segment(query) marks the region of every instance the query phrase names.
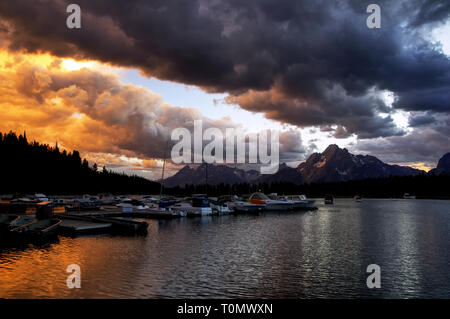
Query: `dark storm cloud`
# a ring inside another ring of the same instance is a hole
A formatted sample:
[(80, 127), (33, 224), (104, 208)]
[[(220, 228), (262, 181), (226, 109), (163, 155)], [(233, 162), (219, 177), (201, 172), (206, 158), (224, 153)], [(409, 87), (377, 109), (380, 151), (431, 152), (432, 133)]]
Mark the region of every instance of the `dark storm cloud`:
[(83, 12), (81, 30), (70, 30), (65, 27), (65, 9), (69, 1), (57, 0), (42, 1), (17, 0), (0, 2), (3, 35), (12, 50), (49, 51), (56, 55), (92, 58), (118, 65), (140, 68), (145, 74), (162, 79), (200, 86), (207, 91), (229, 93), (228, 101), (254, 112), (264, 112), (267, 118), (300, 126), (321, 125), (336, 125), (342, 128), (337, 134), (356, 134), (361, 138), (369, 138), (401, 135), (405, 133), (395, 125), (391, 117), (379, 115), (391, 113), (393, 109), (386, 105), (380, 95), (383, 90), (393, 91), (397, 97), (393, 107), (411, 110), (449, 112), (450, 61), (439, 49), (421, 37), (420, 27), (447, 20), (449, 9), (448, 1), (376, 1), (382, 7), (382, 29), (370, 29), (366, 28), (366, 8), (372, 1), (227, 0), (163, 0), (141, 1), (77, 0)]
[(417, 26), (430, 23), (442, 21), (450, 16), (450, 2), (446, 1), (417, 1), (420, 6), (417, 13), (412, 21), (411, 25)]
[(435, 117), (431, 114), (427, 112), (425, 113), (423, 113), (411, 115), (408, 122), (411, 127), (416, 127), (425, 126), (436, 122), (436, 121)]

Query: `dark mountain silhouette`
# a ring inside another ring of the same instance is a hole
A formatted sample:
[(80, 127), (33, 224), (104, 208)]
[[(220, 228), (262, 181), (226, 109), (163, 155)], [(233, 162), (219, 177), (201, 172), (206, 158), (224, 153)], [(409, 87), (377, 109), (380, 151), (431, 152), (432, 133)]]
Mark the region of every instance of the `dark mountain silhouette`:
[(450, 152), (448, 153), (447, 153), (442, 157), (440, 159), (438, 163), (437, 167), (429, 171), (429, 174), (435, 175), (446, 174), (450, 174)]
[[(385, 163), (373, 156), (365, 155), (354, 155), (349, 153), (347, 149), (341, 149), (336, 145), (331, 145), (322, 153), (315, 153), (310, 156), (306, 162), (302, 163), (296, 168), (292, 168), (283, 163), (279, 167), (278, 173), (272, 174), (262, 175), (257, 171), (246, 171), (242, 169), (230, 167), (225, 165), (208, 165), (208, 184), (213, 185), (222, 184), (250, 183), (248, 184), (269, 183), (291, 183), (295, 184), (312, 183), (337, 182), (375, 178), (383, 178), (391, 176), (414, 176), (420, 174), (425, 174), (425, 171), (403, 166), (391, 165)], [(186, 166), (173, 176), (166, 179), (165, 185), (170, 187), (189, 185), (201, 185), (205, 183), (205, 172), (204, 165), (201, 165), (196, 168)]]
[[(208, 184), (211, 185), (226, 184), (230, 185), (244, 183), (254, 184), (261, 183), (286, 182), (291, 182), (295, 184), (301, 184), (302, 178), (298, 171), (294, 168), (289, 167), (284, 163), (279, 166), (278, 172), (274, 174), (261, 175), (259, 171), (253, 170), (244, 170), (236, 167), (232, 167), (225, 165), (214, 165), (210, 164), (207, 166)], [(206, 183), (206, 177), (205, 164), (201, 164), (196, 167), (185, 166), (174, 175), (166, 179), (164, 185), (168, 187), (172, 187), (188, 185), (201, 185)]]
[(299, 165), (298, 169), (302, 176), (305, 183), (335, 182), (373, 178), (382, 178), (392, 176), (412, 176), (426, 173), (423, 171), (409, 167), (394, 165), (390, 165), (383, 162), (374, 156), (364, 155), (354, 155), (349, 153), (347, 149), (342, 149), (335, 145), (331, 145), (322, 153), (315, 153), (310, 156), (307, 161)]
[(174, 175), (166, 179), (164, 183), (165, 187), (183, 186), (187, 184), (198, 185), (206, 183), (206, 172), (208, 177), (208, 184), (212, 185), (221, 184), (221, 183), (226, 184), (251, 183), (260, 177), (259, 172), (252, 170), (249, 171), (224, 165), (201, 164), (201, 165), (191, 167), (187, 166), (184, 167)]
[(290, 168), (287, 164), (283, 163), (279, 166), (277, 173), (273, 174), (268, 174), (262, 175), (255, 181), (258, 183), (289, 183), (298, 184), (298, 185), (303, 183), (303, 178), (300, 172), (295, 168)]
[(160, 184), (140, 177), (116, 173), (106, 169), (98, 170), (96, 163), (91, 167), (86, 159), (81, 159), (79, 151), (67, 152), (66, 150), (60, 151), (58, 146), (54, 147), (36, 142), (28, 143), (25, 133), (18, 136), (12, 132), (5, 134), (0, 133), (0, 174), (1, 178), (0, 193), (6, 194), (42, 192), (48, 194), (78, 194), (107, 192), (112, 193), (155, 193), (159, 191)]

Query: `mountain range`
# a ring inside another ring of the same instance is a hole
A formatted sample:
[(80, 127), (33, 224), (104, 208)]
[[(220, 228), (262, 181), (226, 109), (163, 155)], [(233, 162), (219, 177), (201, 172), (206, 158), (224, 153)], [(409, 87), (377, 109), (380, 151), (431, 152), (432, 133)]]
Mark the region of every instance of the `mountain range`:
[[(425, 171), (404, 166), (386, 164), (374, 156), (366, 155), (352, 155), (346, 148), (342, 149), (335, 145), (329, 145), (324, 152), (313, 154), (296, 168), (290, 167), (284, 163), (280, 164), (278, 172), (274, 174), (264, 175), (255, 170), (246, 170), (225, 165), (210, 165), (203, 164), (196, 166), (185, 166), (174, 175), (166, 179), (164, 183), (166, 187), (184, 186), (188, 184), (195, 185), (205, 184), (207, 174), (207, 181), (210, 185), (247, 183), (251, 184), (282, 182), (288, 182), (296, 184), (337, 182), (370, 178), (383, 178), (391, 176), (412, 176), (422, 174), (427, 174)], [(450, 153), (446, 153), (440, 160), (437, 167), (428, 173), (432, 174), (450, 173)]]
[(429, 174), (433, 174), (438, 175), (443, 173), (450, 174), (450, 153), (446, 153), (439, 161), (437, 167), (429, 171)]

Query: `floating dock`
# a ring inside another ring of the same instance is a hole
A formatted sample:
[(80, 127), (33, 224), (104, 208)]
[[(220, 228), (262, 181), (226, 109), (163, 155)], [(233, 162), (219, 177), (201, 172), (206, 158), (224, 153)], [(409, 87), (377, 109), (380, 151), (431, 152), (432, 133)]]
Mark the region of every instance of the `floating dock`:
[(83, 234), (96, 234), (103, 233), (126, 234), (147, 234), (148, 223), (141, 221), (137, 221), (130, 219), (113, 217), (110, 213), (107, 217), (100, 214), (76, 214), (78, 215), (70, 214), (61, 214), (56, 216), (62, 220), (62, 222), (60, 226), (61, 234), (72, 236)]
[(84, 234), (98, 234), (107, 233), (111, 232), (112, 228), (112, 223), (99, 223), (81, 220), (63, 218), (60, 227), (60, 233), (64, 235), (73, 236)]
[(176, 219), (181, 217), (180, 215), (174, 212), (168, 211), (162, 211), (147, 209), (143, 210), (139, 210), (131, 212), (123, 212), (119, 210), (115, 209), (104, 209), (106, 210), (94, 211), (86, 211), (77, 213), (69, 214), (72, 216), (81, 216), (104, 217), (130, 217), (134, 218), (155, 219)]

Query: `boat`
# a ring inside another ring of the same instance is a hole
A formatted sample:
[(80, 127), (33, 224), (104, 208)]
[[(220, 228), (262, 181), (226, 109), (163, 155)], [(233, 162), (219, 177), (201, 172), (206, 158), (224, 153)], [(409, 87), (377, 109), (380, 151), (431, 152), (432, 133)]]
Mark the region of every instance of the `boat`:
[(11, 229), (24, 225), (31, 223), (35, 218), (33, 215), (21, 215), (19, 216), (9, 224), (9, 229)]
[(414, 195), (410, 195), (409, 193), (405, 193), (403, 197), (405, 199), (416, 199), (416, 196)]
[(256, 193), (251, 194), (249, 198), (248, 199), (249, 202), (255, 204), (264, 204), (266, 210), (278, 211), (282, 211), (289, 210), (294, 208), (293, 202), (285, 200), (276, 199), (272, 199), (263, 193), (259, 192), (254, 192)]
[(362, 197), (358, 195), (354, 196), (355, 203), (356, 202), (362, 202)]
[(187, 213), (183, 210), (178, 207), (174, 207), (174, 205), (179, 202), (175, 200), (160, 200), (160, 201), (152, 203), (148, 203), (149, 208), (145, 210), (148, 212), (152, 212), (160, 214), (172, 215), (175, 216), (186, 217)]
[(68, 210), (71, 211), (83, 211), (100, 210), (100, 208), (101, 202), (94, 200), (89, 199), (91, 198), (77, 198), (73, 200), (72, 199), (71, 205), (68, 206)]
[(17, 239), (25, 240), (44, 239), (56, 235), (59, 226), (62, 220), (55, 218), (39, 220), (34, 220), (27, 224), (17, 227), (13, 228), (8, 232), (12, 235)]
[(34, 195), (34, 197), (35, 201), (40, 202), (49, 201), (49, 200), (45, 194), (40, 194), (38, 193)]
[(326, 196), (325, 194), (324, 203), (327, 204), (334, 204), (334, 199), (333, 195), (329, 194), (327, 194)]
[(207, 198), (199, 197), (194, 197), (190, 198), (185, 198), (182, 202), (178, 202), (171, 206), (172, 210), (185, 212), (189, 216), (206, 216), (212, 214), (212, 209), (209, 201)]
[(161, 217), (164, 217), (164, 215), (167, 215), (168, 217), (173, 216), (185, 217), (188, 215), (187, 214), (182, 208), (178, 207), (171, 207), (173, 206), (167, 207), (163, 207), (161, 208), (157, 206), (150, 206), (149, 209), (146, 209), (145, 212), (160, 214), (162, 214)]
[(155, 203), (160, 207), (158, 208), (167, 208), (172, 206), (178, 202), (177, 200), (168, 198), (163, 198)]
[(217, 200), (213, 200), (211, 199), (209, 200), (212, 211), (216, 214), (229, 214), (233, 212), (233, 211), (226, 202), (222, 202)]
[(298, 210), (307, 209), (317, 209), (317, 207), (315, 204), (315, 200), (308, 199), (305, 195), (287, 195), (289, 196), (284, 196), (283, 199), (289, 200), (293, 202), (294, 208), (294, 209)]
[(135, 199), (124, 199), (118, 204), (116, 206), (122, 209), (122, 212), (127, 213), (133, 212), (135, 210), (139, 211), (140, 210), (144, 210), (149, 208), (149, 206), (147, 205), (142, 201)]
[(17, 215), (11, 215), (1, 214), (0, 217), (0, 231), (7, 230), (12, 222), (19, 218), (19, 216)]
[(219, 201), (226, 203), (231, 210), (233, 210), (233, 213), (254, 213), (259, 212), (264, 210), (266, 206), (266, 204), (257, 204), (246, 201), (245, 201), (241, 198), (235, 195), (234, 196), (228, 195), (223, 195), (218, 198), (218, 202)]
[(0, 215), (0, 230), (5, 231), (27, 224), (31, 223), (34, 219), (34, 216), (30, 215)]

